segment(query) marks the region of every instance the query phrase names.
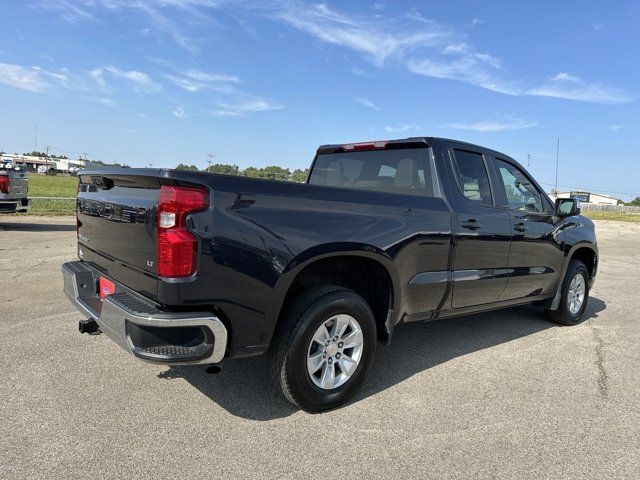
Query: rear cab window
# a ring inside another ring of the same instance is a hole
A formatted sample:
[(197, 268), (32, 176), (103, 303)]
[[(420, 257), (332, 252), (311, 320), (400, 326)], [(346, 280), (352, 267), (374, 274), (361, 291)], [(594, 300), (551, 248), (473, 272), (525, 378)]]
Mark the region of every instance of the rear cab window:
[(317, 156), (308, 183), (314, 185), (406, 194), (421, 195), (432, 197), (440, 196), (440, 191), (433, 162), (428, 148), (407, 148), (405, 149), (381, 150), (322, 154)]

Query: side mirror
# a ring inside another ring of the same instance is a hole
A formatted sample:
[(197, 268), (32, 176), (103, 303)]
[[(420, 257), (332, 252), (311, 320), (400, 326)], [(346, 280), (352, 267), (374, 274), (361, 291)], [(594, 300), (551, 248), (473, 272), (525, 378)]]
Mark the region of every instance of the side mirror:
[(580, 209), (579, 200), (572, 198), (557, 198), (555, 201), (555, 213), (559, 216), (566, 217), (580, 214)]

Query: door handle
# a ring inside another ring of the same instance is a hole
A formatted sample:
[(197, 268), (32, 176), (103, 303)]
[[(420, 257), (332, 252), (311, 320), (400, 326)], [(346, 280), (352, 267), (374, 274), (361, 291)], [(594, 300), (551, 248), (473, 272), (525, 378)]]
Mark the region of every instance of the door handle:
[(526, 224), (522, 222), (518, 223), (513, 226), (514, 230), (515, 230), (519, 232), (525, 232), (528, 228)]
[(481, 228), (481, 224), (479, 223), (474, 219), (470, 219), (466, 221), (463, 221), (461, 224), (462, 227), (467, 229), (474, 230)]

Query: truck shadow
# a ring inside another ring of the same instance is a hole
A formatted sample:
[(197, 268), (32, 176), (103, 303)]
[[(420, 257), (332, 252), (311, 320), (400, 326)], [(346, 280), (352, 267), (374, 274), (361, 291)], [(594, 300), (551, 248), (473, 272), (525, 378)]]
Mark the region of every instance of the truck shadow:
[[(415, 323), (404, 325), (396, 329), (391, 345), (379, 344), (374, 365), (362, 389), (348, 405), (383, 391), (423, 371), (461, 356), (525, 337), (555, 327), (545, 318), (541, 309), (529, 305), (491, 312), (427, 323)], [(287, 402), (269, 379), (269, 365), (265, 356), (257, 357), (231, 360), (224, 364), (221, 372), (214, 375), (206, 374), (204, 367), (170, 367), (157, 376), (163, 379), (182, 378), (233, 415), (253, 420), (264, 421), (289, 416), (298, 410)], [(585, 315), (586, 319), (597, 318), (599, 312), (607, 308), (604, 301), (591, 297)]]

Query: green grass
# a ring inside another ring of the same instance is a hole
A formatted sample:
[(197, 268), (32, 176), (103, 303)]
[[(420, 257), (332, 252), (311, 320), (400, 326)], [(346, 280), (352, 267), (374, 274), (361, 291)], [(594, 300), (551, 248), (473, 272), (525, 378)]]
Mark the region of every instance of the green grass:
[(582, 210), (582, 214), (585, 216), (593, 220), (608, 220), (630, 222), (636, 223), (640, 223), (640, 214), (632, 214), (616, 212), (587, 211)]
[(63, 197), (72, 198), (71, 200), (47, 199), (32, 199), (29, 215), (49, 215), (53, 216), (68, 215), (75, 215), (75, 200), (77, 189), (78, 179), (74, 177), (59, 175), (54, 176), (35, 174), (29, 174), (29, 197)]
[(78, 181), (77, 177), (58, 175), (53, 176), (36, 174), (29, 174), (29, 197), (76, 197)]

